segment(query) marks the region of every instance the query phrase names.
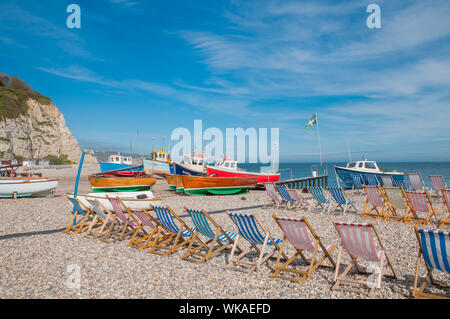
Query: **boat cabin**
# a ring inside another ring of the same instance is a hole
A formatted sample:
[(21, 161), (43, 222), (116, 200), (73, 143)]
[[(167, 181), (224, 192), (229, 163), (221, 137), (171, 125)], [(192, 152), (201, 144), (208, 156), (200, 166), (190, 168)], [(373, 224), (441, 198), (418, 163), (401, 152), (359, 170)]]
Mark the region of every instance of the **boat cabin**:
[(132, 157), (121, 156), (120, 154), (114, 154), (108, 157), (108, 163), (119, 164), (133, 165), (132, 164)]
[(238, 162), (234, 160), (232, 160), (228, 158), (224, 158), (216, 162), (215, 166), (229, 169), (234, 170), (238, 170), (237, 164)]
[(151, 154), (151, 159), (156, 161), (161, 162), (170, 163), (170, 157), (169, 153), (162, 151), (153, 151)]
[(204, 166), (205, 164), (203, 156), (203, 154), (199, 154), (189, 155), (185, 154), (184, 157), (183, 162), (184, 164), (200, 166)]
[(365, 160), (363, 161), (359, 161), (351, 162), (347, 163), (347, 164), (346, 168), (353, 169), (371, 170), (376, 171), (380, 171), (380, 169), (375, 161), (369, 161)]

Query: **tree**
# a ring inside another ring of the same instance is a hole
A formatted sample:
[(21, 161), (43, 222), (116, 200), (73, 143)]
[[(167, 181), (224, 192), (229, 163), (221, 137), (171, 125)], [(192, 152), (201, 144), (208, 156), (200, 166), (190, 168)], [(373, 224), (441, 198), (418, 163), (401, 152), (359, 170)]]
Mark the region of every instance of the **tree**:
[(20, 89), (25, 91), (26, 92), (30, 92), (32, 91), (29, 85), (16, 76), (12, 76), (8, 84), (8, 88), (13, 89)]
[(8, 84), (10, 79), (8, 75), (4, 73), (0, 73), (0, 87), (7, 87)]

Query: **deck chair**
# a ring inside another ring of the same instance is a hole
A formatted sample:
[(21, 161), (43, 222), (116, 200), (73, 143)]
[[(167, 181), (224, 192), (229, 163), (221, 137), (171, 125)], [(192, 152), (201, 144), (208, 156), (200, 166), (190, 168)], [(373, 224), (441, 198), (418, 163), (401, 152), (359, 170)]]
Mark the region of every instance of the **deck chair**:
[(147, 210), (143, 209), (141, 210), (129, 210), (129, 213), (133, 216), (135, 220), (139, 225), (136, 229), (128, 244), (128, 246), (142, 250), (151, 247), (158, 242), (170, 237), (170, 234), (165, 231), (161, 226), (159, 222), (152, 217)]
[(380, 184), (378, 179), (377, 176), (370, 174), (365, 174), (366, 180), (367, 180), (367, 184), (365, 185), (370, 186), (376, 186)]
[[(182, 259), (197, 263), (203, 263), (216, 255), (226, 249), (231, 249), (237, 234), (230, 231), (224, 231), (220, 225), (204, 210), (195, 210), (184, 207), (184, 210), (189, 214), (196, 229), (195, 233), (191, 238), (187, 250)], [(203, 241), (200, 237), (200, 234), (207, 238), (207, 241)], [(200, 259), (193, 259), (194, 255), (200, 257)], [(243, 252), (239, 247), (235, 248), (240, 252)], [(195, 243), (198, 247), (193, 248)], [(215, 230), (211, 227), (211, 223)]]
[(363, 183), (363, 179), (361, 175), (359, 174), (351, 174), (351, 175), (353, 182), (353, 189), (357, 189), (360, 190), (364, 187), (362, 187)]
[(333, 200), (328, 207), (328, 213), (329, 213), (332, 207), (336, 208), (338, 207), (342, 209), (343, 213), (345, 213), (348, 207), (350, 207), (355, 211), (353, 212), (357, 212), (357, 208), (353, 205), (357, 202), (348, 200), (342, 189), (343, 188), (333, 187), (329, 187), (329, 190), (332, 196)]
[[(375, 219), (383, 217), (386, 211), (387, 207), (386, 203), (382, 195), (382, 191), (379, 186), (375, 186), (363, 185), (364, 189), (367, 195), (364, 209), (362, 218), (370, 216)], [(371, 207), (368, 207), (370, 203)]]
[[(385, 221), (388, 219), (393, 219), (403, 223), (406, 214), (407, 206), (407, 202), (405, 198), (403, 189), (399, 187), (389, 187), (383, 186), (383, 192), (381, 193), (384, 198), (386, 205), (387, 203), (386, 212), (383, 221)], [(403, 211), (403, 214), (400, 212)]]
[[(324, 246), (319, 237), (315, 232), (305, 217), (300, 219), (284, 218), (278, 217), (273, 214), (272, 216), (282, 231), (284, 237), (278, 255), (272, 278), (279, 278), (295, 282), (300, 283), (307, 279), (319, 266), (336, 268), (336, 264), (331, 256), (336, 247), (335, 245), (330, 245)], [(287, 241), (291, 244), (295, 250), (295, 254), (282, 264), (279, 263)], [(299, 256), (308, 266), (307, 270), (299, 270), (288, 266)], [(311, 258), (307, 259), (304, 252), (311, 253)], [(286, 272), (294, 274), (293, 276), (282, 275)], [(329, 266), (323, 264), (327, 260), (332, 264)], [(300, 278), (295, 275), (301, 275)], [(311, 240), (310, 234), (313, 238)]]
[[(415, 231), (419, 245), (418, 257), (417, 260), (415, 274), (413, 289), (413, 296), (416, 298), (422, 297), (426, 298), (439, 299), (443, 298), (448, 299), (449, 291), (446, 296), (423, 292), (429, 283), (440, 288), (449, 289), (449, 285), (437, 282), (433, 277), (433, 271), (439, 271), (447, 275), (447, 279), (450, 274), (450, 232), (446, 232), (438, 230), (428, 230), (415, 228)], [(419, 273), (422, 259), (421, 257), (423, 257), (427, 273), (423, 284), (418, 288)]]
[[(404, 220), (406, 223), (411, 221), (420, 223), (424, 225), (428, 224), (432, 217), (439, 221), (437, 217), (436, 212), (433, 206), (429, 195), (426, 190), (422, 192), (410, 191), (405, 191), (406, 196), (405, 196), (408, 205)], [(427, 218), (423, 218), (418, 215), (418, 213), (423, 213), (427, 214)]]
[[(157, 238), (158, 242), (150, 248), (149, 253), (151, 253), (163, 256), (168, 256), (190, 243), (190, 240), (196, 231), (196, 228), (191, 228), (168, 206), (152, 206), (152, 210), (156, 212), (157, 220), (161, 226), (170, 236), (161, 240)], [(176, 223), (174, 217), (180, 225), (179, 227)]]
[(407, 188), (403, 180), (401, 180), (393, 179), (393, 187), (396, 187), (403, 188), (405, 191)]
[[(66, 193), (65, 197), (69, 200), (72, 205), (75, 212), (70, 222), (67, 226), (62, 232), (65, 233), (78, 234), (85, 230), (89, 228), (95, 219), (95, 224), (100, 223), (96, 219), (96, 214), (88, 207), (84, 204), (77, 198), (71, 198)], [(77, 217), (81, 217), (78, 222), (77, 221)]]
[(94, 212), (96, 213), (96, 217), (102, 222), (102, 225), (94, 229), (92, 228), (93, 224), (91, 226), (86, 232), (86, 236), (91, 236), (96, 237), (96, 238), (105, 234), (104, 232), (108, 229), (108, 225), (113, 225), (116, 217), (110, 212), (105, 210), (97, 199), (87, 199), (87, 200), (91, 207)]
[(388, 175), (380, 175), (383, 186), (388, 187), (394, 187), (393, 183), (393, 179), (392, 176)]
[(309, 205), (307, 201), (299, 192), (300, 191), (295, 189), (291, 188), (286, 189), (286, 190), (290, 196), (294, 204), (293, 203), (293, 208), (301, 208), (301, 209), (305, 208)]
[[(373, 224), (348, 223), (332, 221), (341, 240), (341, 245), (338, 256), (337, 265), (334, 278), (335, 283), (332, 288), (333, 291), (343, 282), (347, 282), (366, 285), (371, 288), (369, 295), (373, 296), (375, 290), (381, 288), (381, 281), (384, 276), (398, 279), (390, 259), (391, 253), (386, 250)], [(376, 262), (378, 265), (378, 275), (375, 283), (364, 280), (357, 280), (345, 277), (354, 266), (359, 274), (371, 274), (363, 269), (358, 262), (359, 259), (368, 262)], [(347, 252), (351, 258), (351, 262), (344, 271), (340, 275), (339, 272), (343, 249)], [(391, 270), (392, 275), (385, 274), (384, 269), (385, 261)], [(378, 242), (379, 249), (376, 248), (376, 242)]]
[(440, 194), (442, 189), (447, 189), (447, 185), (442, 175), (430, 175), (429, 178), (433, 189), (436, 196), (440, 196), (438, 195)]
[[(112, 213), (116, 216), (115, 223), (109, 230), (105, 235), (100, 238), (103, 241), (110, 241), (114, 242), (123, 240), (127, 236), (133, 236), (136, 230), (139, 226), (133, 215), (130, 213), (129, 208), (125, 206), (122, 202), (119, 197), (113, 198), (106, 195), (106, 197), (112, 205), (113, 209)], [(103, 206), (104, 209), (108, 209), (106, 208)]]
[(275, 204), (275, 208), (279, 208), (285, 205), (286, 203), (285, 201), (278, 192), (275, 188), (274, 184), (272, 183), (265, 183), (265, 188), (267, 193), (274, 203)]
[(296, 202), (291, 196), (288, 192), (285, 185), (276, 185), (276, 187), (279, 193), (283, 199), (287, 204), (286, 203), (286, 208), (289, 209), (294, 208), (294, 205), (295, 207), (297, 203)]
[[(246, 214), (227, 212), (228, 215), (231, 219), (238, 229), (238, 235), (235, 240), (227, 268), (235, 266), (233, 269), (241, 271), (245, 271), (249, 273), (257, 270), (259, 266), (265, 263), (268, 259), (274, 255), (277, 250), (279, 251), (281, 247), (277, 246), (283, 241), (281, 239), (273, 238), (270, 234), (257, 219), (253, 214)], [(238, 243), (241, 238), (245, 239), (251, 246), (235, 257), (234, 255), (238, 246)], [(250, 262), (242, 261), (241, 259), (253, 251), (257, 251), (258, 257), (255, 262)], [(266, 254), (267, 246), (273, 246), (273, 251)], [(287, 259), (283, 252), (283, 256), (287, 261)], [(257, 247), (262, 245), (261, 249)], [(250, 268), (245, 268), (247, 266)]]
[[(441, 189), (444, 201), (441, 217), (440, 225), (439, 228), (444, 228), (449, 229), (450, 219), (450, 189)], [(447, 212), (447, 215), (445, 215), (445, 212)]]
[(416, 172), (417, 173), (407, 173), (408, 178), (411, 186), (411, 190), (414, 191), (422, 191), (426, 189), (425, 185), (421, 176), (420, 173)]
[(320, 187), (312, 187), (308, 189), (311, 193), (313, 199), (310, 204), (308, 211), (310, 212), (313, 206), (315, 207), (320, 206), (324, 212), (327, 208), (327, 205), (331, 205), (331, 201), (327, 198), (323, 192), (323, 189)]

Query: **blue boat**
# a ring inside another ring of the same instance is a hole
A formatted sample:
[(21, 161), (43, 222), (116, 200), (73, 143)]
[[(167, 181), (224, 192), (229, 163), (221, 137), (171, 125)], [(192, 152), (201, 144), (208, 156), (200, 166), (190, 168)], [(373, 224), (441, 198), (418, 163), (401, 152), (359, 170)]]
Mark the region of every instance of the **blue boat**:
[(189, 168), (183, 164), (179, 163), (173, 163), (174, 170), (174, 174), (177, 175), (185, 175), (202, 176), (206, 176), (206, 170), (205, 172), (201, 172), (197, 170), (192, 170), (194, 169)]
[(334, 166), (335, 171), (341, 187), (346, 188), (353, 188), (354, 186), (352, 175), (360, 175), (362, 178), (364, 184), (369, 185), (371, 184), (373, 180), (378, 181), (378, 184), (383, 185), (382, 176), (390, 176), (394, 182), (403, 182), (404, 178), (404, 173), (396, 171), (391, 171), (380, 168), (376, 162), (372, 161), (365, 160), (363, 161), (359, 161), (351, 162), (347, 163), (346, 167)]
[[(120, 154), (114, 154), (109, 156), (108, 161), (109, 162), (105, 162), (99, 161), (101, 172), (105, 172), (114, 170), (123, 169), (129, 167), (133, 167), (132, 162), (132, 158), (130, 157), (121, 156)], [(140, 167), (136, 168), (130, 169), (130, 171), (143, 171), (143, 167)]]

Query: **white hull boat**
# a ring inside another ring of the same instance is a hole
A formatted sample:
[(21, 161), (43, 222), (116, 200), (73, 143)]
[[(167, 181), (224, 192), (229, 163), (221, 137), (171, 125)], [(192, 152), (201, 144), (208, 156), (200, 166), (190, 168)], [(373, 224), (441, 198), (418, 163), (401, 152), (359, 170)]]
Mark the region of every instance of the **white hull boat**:
[(58, 183), (58, 179), (40, 178), (0, 178), (0, 198), (27, 197), (38, 195), (44, 195), (49, 194), (57, 187)]
[[(144, 209), (149, 210), (152, 205), (161, 205), (161, 199), (155, 197), (151, 191), (144, 191), (140, 192), (120, 192), (98, 193), (80, 194), (76, 197), (84, 204), (91, 209), (91, 206), (87, 200), (97, 200), (106, 208), (113, 211), (113, 208), (106, 196), (114, 198), (119, 197), (123, 201), (124, 205), (128, 207), (133, 210), (139, 210)], [(69, 197), (73, 198), (73, 193)]]

